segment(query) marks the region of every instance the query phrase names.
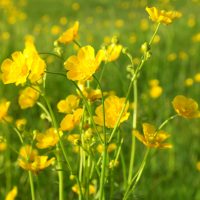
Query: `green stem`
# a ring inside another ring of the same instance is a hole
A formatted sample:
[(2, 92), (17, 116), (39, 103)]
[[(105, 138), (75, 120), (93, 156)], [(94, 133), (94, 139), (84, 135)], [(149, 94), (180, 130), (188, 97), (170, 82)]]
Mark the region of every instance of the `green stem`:
[(28, 171), (29, 178), (31, 191), (31, 196), (32, 200), (36, 200), (35, 196), (34, 185), (33, 181), (32, 172), (30, 171)]
[(172, 116), (167, 119), (159, 126), (157, 131), (161, 130), (168, 122), (172, 120), (176, 117), (178, 117), (178, 114), (176, 114)]
[[(136, 130), (137, 126), (137, 115), (138, 99), (138, 94), (137, 85), (137, 81), (136, 79), (133, 83), (134, 87), (133, 85), (134, 99), (134, 105), (133, 120), (133, 131)], [(133, 174), (133, 170), (135, 155), (135, 136), (136, 135), (132, 134), (132, 142), (131, 149), (130, 162), (129, 169), (128, 182), (130, 182), (132, 178)]]
[(124, 195), (123, 200), (127, 200), (130, 194), (132, 193), (140, 179), (144, 169), (146, 162), (148, 154), (149, 154), (150, 148), (147, 148), (143, 159), (139, 169), (135, 175), (129, 183), (126, 190)]
[(158, 31), (160, 24), (161, 23), (158, 23), (155, 30), (153, 35), (150, 40), (149, 45), (151, 45)]
[(53, 53), (41, 52), (38, 54), (43, 55), (49, 55), (54, 56), (62, 60), (65, 60), (63, 58), (58, 55)]
[(104, 136), (103, 145), (103, 153), (102, 158), (103, 156), (102, 165), (100, 181), (100, 193), (99, 200), (103, 200), (104, 198), (104, 192), (105, 176), (106, 171), (107, 155), (107, 140), (105, 126), (105, 113), (104, 100), (103, 91), (101, 87), (100, 83), (97, 78), (93, 75), (93, 76), (97, 83), (101, 91), (101, 93), (102, 99), (101, 97), (102, 102), (102, 106), (103, 120), (103, 132)]
[(73, 41), (80, 49), (82, 47), (80, 43), (78, 41), (74, 40)]

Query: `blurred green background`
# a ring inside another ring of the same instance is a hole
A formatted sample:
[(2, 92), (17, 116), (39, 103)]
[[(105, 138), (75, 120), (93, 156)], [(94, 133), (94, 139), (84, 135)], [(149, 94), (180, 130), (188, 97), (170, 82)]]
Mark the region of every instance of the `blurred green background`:
[[(169, 25), (162, 25), (158, 33), (152, 48), (152, 57), (146, 64), (139, 78), (139, 111), (138, 126), (141, 127), (142, 122), (151, 122), (155, 124), (159, 124), (174, 112), (171, 105), (171, 102), (175, 95), (182, 94), (193, 98), (200, 103), (200, 25), (200, 0), (159, 0), (155, 1), (141, 0), (81, 0), (77, 1), (67, 0), (0, 0), (0, 60), (1, 62), (13, 52), (17, 50), (23, 50), (25, 38), (29, 35), (34, 36), (36, 45), (38, 52), (48, 53), (54, 51), (53, 43), (59, 36), (64, 31), (76, 21), (80, 21), (80, 27), (78, 41), (83, 45), (92, 45), (97, 50), (104, 44), (109, 42), (113, 36), (118, 36), (120, 44), (128, 48), (137, 63), (141, 55), (140, 48), (143, 43), (149, 40), (155, 28), (154, 24), (149, 20), (148, 15), (145, 10), (145, 6), (155, 6), (160, 9), (171, 10), (177, 10), (182, 12), (182, 17)], [(200, 123), (199, 119), (190, 120), (180, 119), (176, 119), (164, 128), (171, 134), (171, 141), (175, 147), (171, 150), (156, 150), (151, 152), (145, 171), (139, 184), (131, 199), (158, 200), (200, 200), (200, 170), (197, 169), (197, 164), (200, 160)], [(127, 73), (126, 67), (128, 63), (128, 59), (122, 54), (117, 61), (109, 64), (106, 67), (104, 76), (102, 80), (102, 85), (105, 90), (114, 90), (120, 96), (124, 96), (126, 92), (129, 81), (126, 77)], [(74, 90), (70, 84), (58, 77), (47, 77), (49, 96), (52, 102), (57, 102)], [(18, 89), (14, 86), (4, 86), (0, 82), (0, 97), (9, 99), (13, 102), (17, 102)], [(47, 62), (49, 71), (64, 71), (61, 61), (51, 56), (43, 55)], [(161, 95), (157, 98), (151, 98), (149, 92), (150, 90), (149, 81), (153, 79), (157, 79), (163, 91)], [(12, 108), (13, 115), (17, 118), (24, 116), (31, 117), (38, 115), (37, 111), (19, 111), (17, 103)], [(137, 155), (136, 166), (142, 158), (144, 148), (138, 141), (136, 149)], [(66, 47), (65, 54), (65, 58), (75, 52), (75, 48), (71, 44)], [(127, 146), (124, 147), (124, 152), (129, 151), (128, 141), (131, 139), (130, 131), (127, 124)], [(30, 127), (34, 129), (34, 123), (30, 123)], [(4, 183), (0, 180), (0, 190)], [(13, 177), (13, 182), (17, 184), (17, 181)], [(39, 120), (35, 120), (37, 125)], [(121, 198), (116, 196), (116, 200)], [(4, 176), (0, 174), (1, 179)]]

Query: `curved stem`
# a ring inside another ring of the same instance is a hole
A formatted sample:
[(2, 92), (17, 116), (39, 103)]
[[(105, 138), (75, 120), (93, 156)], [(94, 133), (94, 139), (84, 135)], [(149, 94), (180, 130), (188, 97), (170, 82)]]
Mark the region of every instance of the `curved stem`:
[(158, 31), (160, 24), (161, 23), (158, 23), (155, 30), (153, 35), (150, 40), (149, 45), (151, 45), (156, 35), (156, 34)]

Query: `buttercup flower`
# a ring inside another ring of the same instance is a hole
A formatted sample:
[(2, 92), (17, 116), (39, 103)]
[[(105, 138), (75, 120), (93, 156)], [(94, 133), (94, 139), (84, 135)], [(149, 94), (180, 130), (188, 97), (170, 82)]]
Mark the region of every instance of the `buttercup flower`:
[(162, 23), (167, 25), (168, 24), (172, 23), (174, 19), (179, 18), (183, 15), (179, 12), (175, 11), (171, 11), (159, 10), (155, 7), (150, 7), (152, 8), (146, 7), (146, 11), (147, 11), (151, 20), (158, 23)]
[(73, 95), (69, 95), (65, 100), (62, 100), (58, 102), (57, 107), (59, 111), (59, 112), (64, 113), (72, 113), (74, 109), (75, 110), (78, 107), (79, 103), (79, 98), (77, 96)]
[(73, 129), (77, 124), (79, 124), (80, 121), (83, 113), (83, 109), (79, 108), (80, 109), (75, 110), (73, 114), (67, 114), (63, 119), (60, 124), (60, 126), (61, 130), (65, 131), (69, 131)]
[(18, 102), (20, 106), (21, 109), (24, 109), (29, 108), (34, 106), (36, 102), (39, 97), (39, 92), (34, 89), (30, 87), (26, 87), (25, 89), (21, 91), (19, 97)]
[(10, 103), (11, 102), (4, 100), (2, 100), (0, 103), (0, 121), (1, 121), (7, 117), (8, 107), (9, 109)]
[(79, 23), (77, 20), (74, 25), (72, 25), (74, 26), (68, 29), (59, 37), (57, 41), (60, 43), (67, 44), (74, 40), (77, 36), (79, 27)]
[[(125, 102), (125, 98), (120, 98), (116, 96), (112, 95), (112, 96), (107, 97), (104, 103), (105, 113), (105, 126), (109, 128), (114, 128), (116, 124), (121, 112)], [(97, 107), (95, 111), (96, 116), (94, 116), (94, 119), (95, 123), (101, 126), (103, 126), (103, 112), (102, 105), (101, 105)], [(127, 120), (129, 116), (130, 113), (127, 112), (129, 105), (127, 104), (121, 117), (120, 122), (121, 123)]]
[(107, 62), (111, 62), (117, 60), (120, 55), (122, 49), (122, 45), (117, 44), (113, 43), (109, 45), (105, 51), (107, 52), (105, 52), (105, 56), (104, 60)]
[(17, 51), (18, 52), (14, 52), (11, 56), (12, 56), (12, 59), (8, 59), (4, 60), (1, 66), (2, 74), (2, 80), (4, 84), (7, 84), (14, 83), (17, 85), (25, 83), (27, 78), (29, 74), (29, 67), (26, 62), (26, 58), (25, 57), (21, 52)]
[(163, 141), (167, 139), (170, 135), (161, 130), (157, 131), (156, 130), (155, 126), (152, 125), (148, 123), (143, 123), (143, 130), (144, 136), (137, 131), (133, 131), (133, 133), (137, 138), (139, 140), (146, 146), (152, 148), (172, 148), (172, 145), (168, 143), (163, 143)]
[(85, 81), (89, 79), (96, 71), (101, 63), (102, 59), (104, 58), (105, 54), (103, 50), (98, 51), (98, 52), (95, 58), (95, 55), (94, 48), (91, 46), (86, 46), (79, 49), (78, 54), (77, 56), (71, 56), (67, 59), (65, 63), (64, 63), (66, 70), (68, 70), (67, 74), (67, 78), (74, 81)]
[(7, 147), (7, 143), (5, 142), (1, 142), (0, 140), (0, 152), (1, 152), (5, 151)]
[(20, 149), (18, 161), (19, 166), (25, 170), (29, 170), (35, 173), (36, 173), (46, 168), (54, 162), (55, 158), (52, 158), (48, 160), (48, 156), (39, 156), (37, 150), (33, 149), (32, 148), (31, 146), (27, 145)]
[(30, 73), (28, 77), (32, 84), (33, 83), (38, 82), (43, 77), (45, 69), (46, 69), (46, 64), (44, 60), (40, 57), (36, 49), (32, 40), (27, 40), (25, 44), (25, 48), (23, 52), (24, 57), (25, 55), (27, 65), (30, 70)]
[(46, 68), (46, 64), (45, 63), (40, 57), (34, 45), (32, 40), (28, 40), (27, 42), (26, 40), (26, 46), (23, 52), (17, 51), (15, 52), (11, 55), (12, 59), (5, 59), (2, 64), (1, 66), (2, 76), (2, 80), (4, 84), (6, 84), (15, 83), (16, 85), (23, 84), (27, 81), (27, 77), (33, 83), (39, 81), (42, 77)]
[(28, 121), (24, 118), (23, 118), (16, 120), (15, 125), (16, 123), (16, 127), (20, 130), (23, 130), (27, 122)]
[(15, 200), (16, 196), (17, 196), (18, 190), (16, 186), (14, 186), (12, 190), (8, 192), (8, 194), (6, 196), (5, 200)]
[(172, 102), (174, 109), (177, 113), (179, 115), (185, 118), (199, 118), (200, 116), (200, 111), (198, 109), (198, 103), (192, 99), (190, 98), (188, 98), (182, 95), (177, 95), (173, 100)]
[(62, 135), (62, 133), (61, 130), (58, 134), (57, 132), (54, 128), (50, 128), (46, 130), (45, 133), (39, 133), (36, 135), (36, 139), (37, 141), (36, 145), (39, 149), (43, 149), (55, 146), (57, 144), (59, 140), (59, 135), (58, 135), (59, 133), (61, 137)]

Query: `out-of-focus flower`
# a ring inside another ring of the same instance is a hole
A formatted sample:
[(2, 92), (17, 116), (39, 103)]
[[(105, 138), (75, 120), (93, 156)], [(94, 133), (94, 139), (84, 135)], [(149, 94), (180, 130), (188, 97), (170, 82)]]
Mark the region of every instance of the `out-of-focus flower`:
[(142, 19), (140, 22), (140, 29), (143, 31), (145, 31), (149, 29), (149, 21), (146, 19)]
[(151, 98), (155, 99), (159, 97), (162, 93), (163, 90), (161, 86), (153, 86), (155, 87), (151, 87), (149, 93), (151, 97)]
[(79, 99), (80, 101), (79, 97), (78, 97), (74, 95), (71, 95), (67, 96), (65, 100), (62, 100), (58, 102), (57, 107), (59, 112), (64, 113), (71, 113), (77, 108), (79, 104)]
[[(104, 103), (105, 113), (105, 126), (109, 128), (114, 128), (117, 122), (123, 107), (125, 102), (125, 98), (120, 98), (114, 95), (112, 96), (107, 97)], [(97, 107), (95, 111), (96, 116), (94, 116), (94, 119), (95, 123), (101, 126), (103, 126), (103, 112), (102, 105), (101, 105)], [(127, 104), (121, 117), (119, 124), (127, 120), (129, 116), (130, 113), (127, 112), (129, 105), (130, 104)]]
[(194, 77), (194, 79), (196, 82), (200, 82), (200, 73), (196, 73)]
[(185, 81), (185, 85), (189, 87), (190, 86), (192, 86), (194, 82), (192, 78), (187, 78)]
[(59, 37), (57, 41), (60, 43), (67, 44), (73, 41), (77, 36), (78, 35), (79, 23), (77, 20), (72, 27), (68, 29)]
[(27, 145), (20, 149), (18, 161), (19, 166), (25, 170), (29, 170), (35, 173), (36, 173), (46, 168), (52, 164), (54, 163), (55, 158), (52, 158), (48, 160), (48, 156), (39, 156), (37, 150), (33, 149), (32, 148), (31, 146)]
[(196, 164), (196, 167), (199, 172), (200, 170), (200, 162), (199, 160)]
[(16, 126), (19, 130), (23, 130), (25, 125), (26, 125), (27, 121), (25, 118), (20, 119), (16, 120), (16, 123), (15, 121)]
[(73, 144), (76, 145), (77, 143), (80, 139), (80, 134), (71, 134), (67, 136), (67, 140)]
[(192, 41), (195, 42), (200, 42), (200, 32), (196, 34), (192, 37)]
[(6, 119), (9, 106), (10, 106), (10, 101), (4, 100), (3, 99), (0, 103), (0, 122), (4, 120), (5, 119)]
[[(95, 194), (96, 193), (96, 189), (95, 186), (90, 184), (89, 187), (89, 195)], [(77, 194), (80, 194), (80, 189), (78, 185), (79, 184), (74, 184), (76, 185), (72, 186), (72, 191)], [(85, 189), (83, 186), (81, 189), (84, 194)]]
[(182, 95), (177, 95), (173, 100), (172, 102), (174, 109), (177, 113), (179, 115), (185, 118), (199, 118), (200, 116), (200, 111), (198, 109), (198, 103), (192, 99), (190, 98), (188, 98)]
[(5, 151), (7, 147), (7, 143), (5, 142), (1, 142), (0, 140), (0, 152), (1, 152)]
[(6, 196), (5, 200), (15, 200), (16, 197), (18, 193), (18, 190), (16, 186), (14, 186), (12, 190), (8, 192), (8, 194)]
[(63, 131), (69, 131), (73, 129), (76, 125), (78, 125), (82, 117), (83, 113), (83, 109), (79, 108), (75, 110), (73, 114), (67, 114), (63, 119), (60, 124), (60, 129)]
[(105, 54), (103, 50), (98, 51), (98, 52), (95, 58), (95, 55), (94, 48), (91, 46), (86, 46), (79, 49), (78, 54), (77, 56), (71, 56), (67, 59), (65, 63), (64, 64), (67, 71), (68, 69), (67, 75), (68, 79), (75, 81), (85, 81), (91, 78), (91, 77), (96, 71), (101, 63), (102, 59), (104, 58)]
[(48, 147), (53, 147), (58, 143), (59, 139), (59, 134), (61, 138), (62, 134), (62, 131), (61, 131), (58, 133), (56, 129), (52, 128), (50, 128), (46, 130), (45, 133), (37, 133), (36, 138), (37, 142), (36, 144), (37, 148), (41, 149), (50, 148)]
[(21, 109), (24, 109), (29, 108), (34, 106), (36, 102), (39, 97), (39, 91), (36, 90), (38, 89), (34, 89), (30, 87), (26, 87), (25, 89), (21, 91), (19, 97), (18, 102), (20, 106)]
[(168, 143), (163, 143), (170, 135), (165, 132), (161, 130), (157, 131), (155, 127), (155, 126), (152, 125), (148, 123), (143, 123), (143, 134), (145, 135), (140, 134), (139, 131), (135, 131), (134, 129), (133, 133), (137, 138), (139, 140), (146, 146), (152, 148), (172, 148), (172, 145)]
[(111, 62), (117, 60), (120, 55), (122, 49), (122, 45), (117, 44), (113, 43), (111, 44), (106, 48), (105, 52), (105, 56), (103, 60), (107, 62)]
[[(118, 146), (114, 143), (110, 143), (112, 144), (109, 144), (107, 148), (107, 152), (110, 153), (114, 151), (117, 147)], [(97, 147), (97, 151), (100, 153), (104, 152), (103, 151), (103, 145), (101, 144), (100, 143)]]
[(177, 54), (175, 53), (170, 53), (169, 55), (168, 53), (167, 60), (171, 62), (172, 62), (176, 60), (177, 58)]
[(179, 18), (183, 15), (179, 12), (175, 11), (171, 11), (159, 10), (155, 7), (150, 7), (152, 8), (146, 7), (146, 11), (147, 11), (151, 20), (158, 23), (162, 23), (167, 25), (168, 24), (172, 23), (174, 19)]

